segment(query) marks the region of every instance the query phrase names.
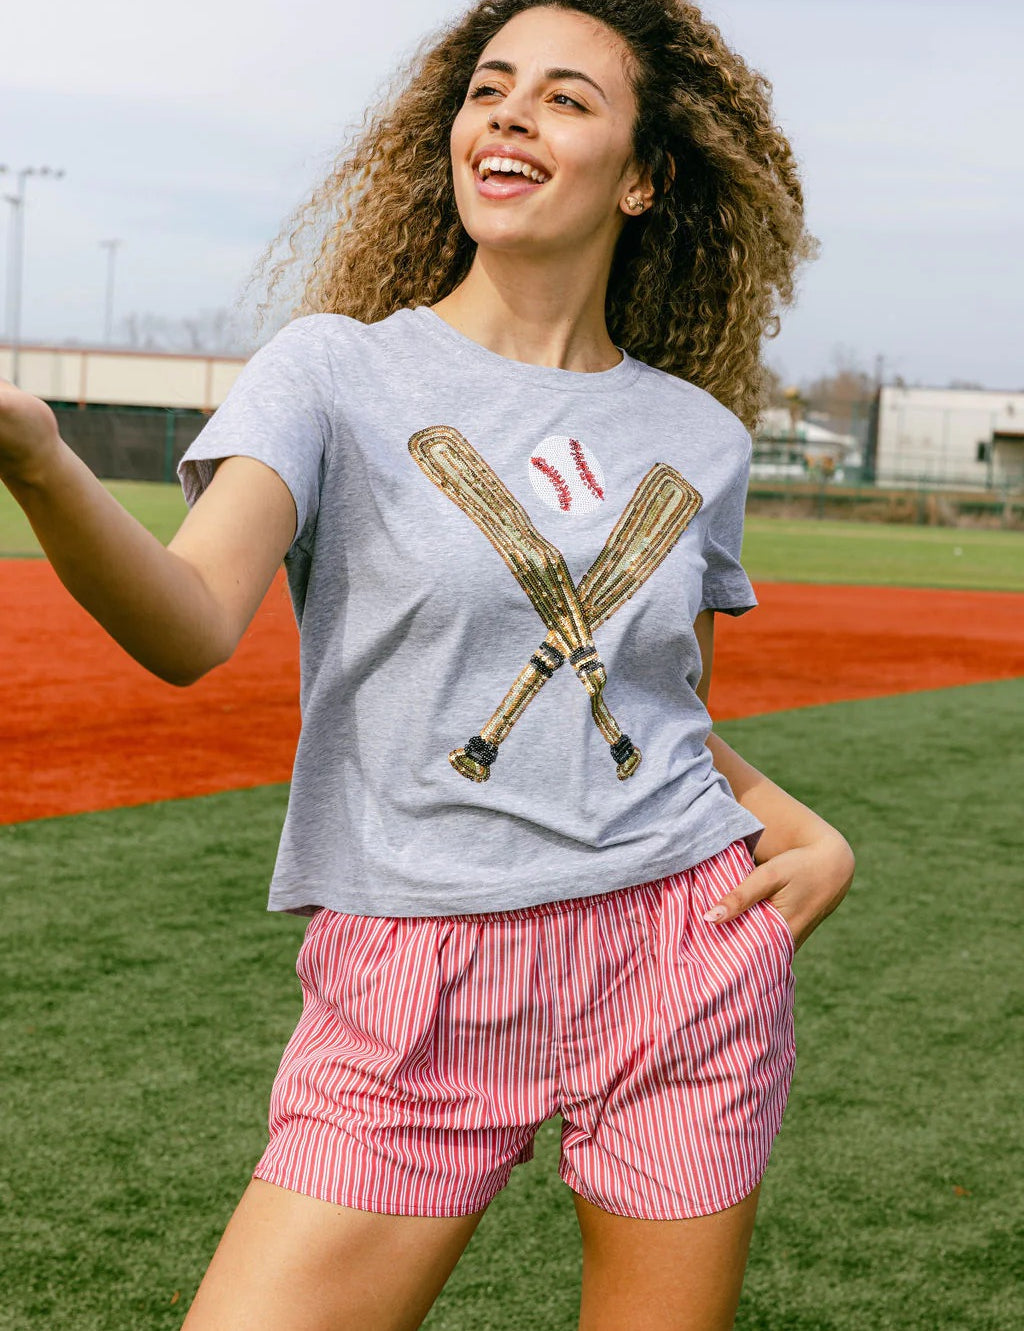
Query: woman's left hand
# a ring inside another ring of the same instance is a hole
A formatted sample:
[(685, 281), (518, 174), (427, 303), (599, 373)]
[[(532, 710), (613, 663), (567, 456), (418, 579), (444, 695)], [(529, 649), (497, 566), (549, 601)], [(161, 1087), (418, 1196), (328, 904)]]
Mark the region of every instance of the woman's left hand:
[(713, 924), (736, 917), (758, 900), (768, 898), (784, 917), (799, 948), (822, 921), (838, 907), (849, 889), (854, 876), (855, 862), (851, 847), (841, 834), (830, 828), (819, 837), (806, 844), (779, 852), (756, 867), (737, 887), (723, 897), (704, 917)]

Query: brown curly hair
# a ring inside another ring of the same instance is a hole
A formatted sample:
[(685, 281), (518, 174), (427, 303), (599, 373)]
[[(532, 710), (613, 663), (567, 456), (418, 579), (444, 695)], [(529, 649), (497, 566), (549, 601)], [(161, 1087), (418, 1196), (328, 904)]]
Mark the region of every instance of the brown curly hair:
[(750, 430), (756, 425), (766, 378), (761, 358), (762, 337), (778, 333), (777, 307), (791, 303), (797, 263), (813, 256), (817, 244), (805, 229), (802, 190), (790, 144), (772, 119), (769, 83), (733, 52), (695, 6), (672, 0), (483, 0), (416, 54), (382, 107), (367, 115), (353, 143), (342, 150), (329, 174), (260, 257), (252, 282), (262, 274), (281, 238), (287, 236), (291, 253), (274, 266), (258, 318), (261, 322), (284, 272), (300, 258), (299, 246), (313, 237), (313, 249), (300, 299), (289, 317), (319, 312), (343, 313), (370, 324), (403, 307), (436, 303), (465, 279), (476, 251), (455, 206), (449, 136), (483, 47), (510, 19), (523, 10), (546, 5), (578, 12), (604, 23), (623, 39), (633, 55), (629, 72), (637, 108), (633, 145), (635, 160), (650, 169), (656, 193), (652, 208), (623, 227), (609, 278), (605, 316), (611, 340), (641, 361), (699, 385), (736, 413)]

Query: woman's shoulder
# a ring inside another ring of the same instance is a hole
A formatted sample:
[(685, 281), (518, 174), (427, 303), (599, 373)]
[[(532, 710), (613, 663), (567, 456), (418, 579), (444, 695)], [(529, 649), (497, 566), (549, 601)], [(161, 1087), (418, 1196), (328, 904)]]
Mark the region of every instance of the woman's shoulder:
[(407, 328), (412, 309), (403, 307), (377, 321), (367, 322), (342, 313), (318, 312), (296, 317), (284, 326), (277, 335), (287, 334), (291, 337), (313, 339), (335, 343), (342, 341), (379, 341)]
[(279, 365), (284, 369), (300, 369), (306, 377), (336, 380), (336, 372), (343, 368), (350, 376), (362, 363), (368, 366), (386, 364), (396, 359), (409, 333), (406, 316), (410, 311), (400, 310), (377, 322), (367, 323), (348, 315), (338, 313), (318, 312), (297, 316), (282, 326), (265, 342), (256, 355), (266, 365)]
[(351, 374), (361, 363), (379, 368), (404, 360), (407, 352), (416, 345), (415, 320), (410, 309), (402, 308), (378, 321), (366, 322), (342, 313), (319, 312), (298, 316), (283, 326), (266, 345), (278, 356), (299, 361), (308, 369), (319, 363), (323, 373), (344, 368)]
[(654, 396), (660, 408), (679, 412), (695, 424), (714, 431), (716, 435), (732, 443), (742, 452), (752, 448), (751, 435), (746, 426), (736, 414), (705, 389), (682, 377), (640, 361), (639, 385)]

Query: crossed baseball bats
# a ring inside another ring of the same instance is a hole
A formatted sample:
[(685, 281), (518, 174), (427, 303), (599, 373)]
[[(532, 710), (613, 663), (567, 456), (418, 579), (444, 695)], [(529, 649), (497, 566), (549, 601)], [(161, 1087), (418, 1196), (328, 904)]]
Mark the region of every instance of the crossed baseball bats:
[(602, 696), (608, 677), (593, 642), (593, 632), (629, 599), (664, 560), (703, 503), (701, 495), (667, 463), (656, 463), (639, 483), (598, 556), (576, 586), (561, 551), (538, 532), (528, 514), (471, 444), (452, 426), (433, 426), (419, 431), (409, 439), (409, 452), (428, 478), (466, 513), (492, 544), (524, 590), (549, 631), (487, 723), (463, 747), (448, 754), (451, 765), (467, 779), (486, 782), (500, 745), (524, 710), (567, 658), (588, 693), (595, 725), (609, 745), (620, 781), (629, 778), (641, 762), (641, 753), (616, 722)]

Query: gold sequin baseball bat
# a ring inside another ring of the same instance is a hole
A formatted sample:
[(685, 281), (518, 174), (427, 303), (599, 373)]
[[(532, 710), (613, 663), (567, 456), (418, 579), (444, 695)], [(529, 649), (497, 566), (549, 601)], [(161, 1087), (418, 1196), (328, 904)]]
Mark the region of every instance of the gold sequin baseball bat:
[[(593, 632), (629, 599), (665, 559), (702, 505), (702, 495), (668, 464), (658, 463), (644, 476), (593, 564), (582, 578), (577, 589), (580, 605)], [(550, 633), (527, 663), (486, 725), (465, 747), (452, 753), (452, 763), (476, 780), (485, 780), (500, 745), (524, 710), (566, 659)], [(635, 771), (641, 759), (640, 751), (603, 710), (603, 695), (591, 699), (595, 723), (611, 748), (619, 780), (625, 780)]]

